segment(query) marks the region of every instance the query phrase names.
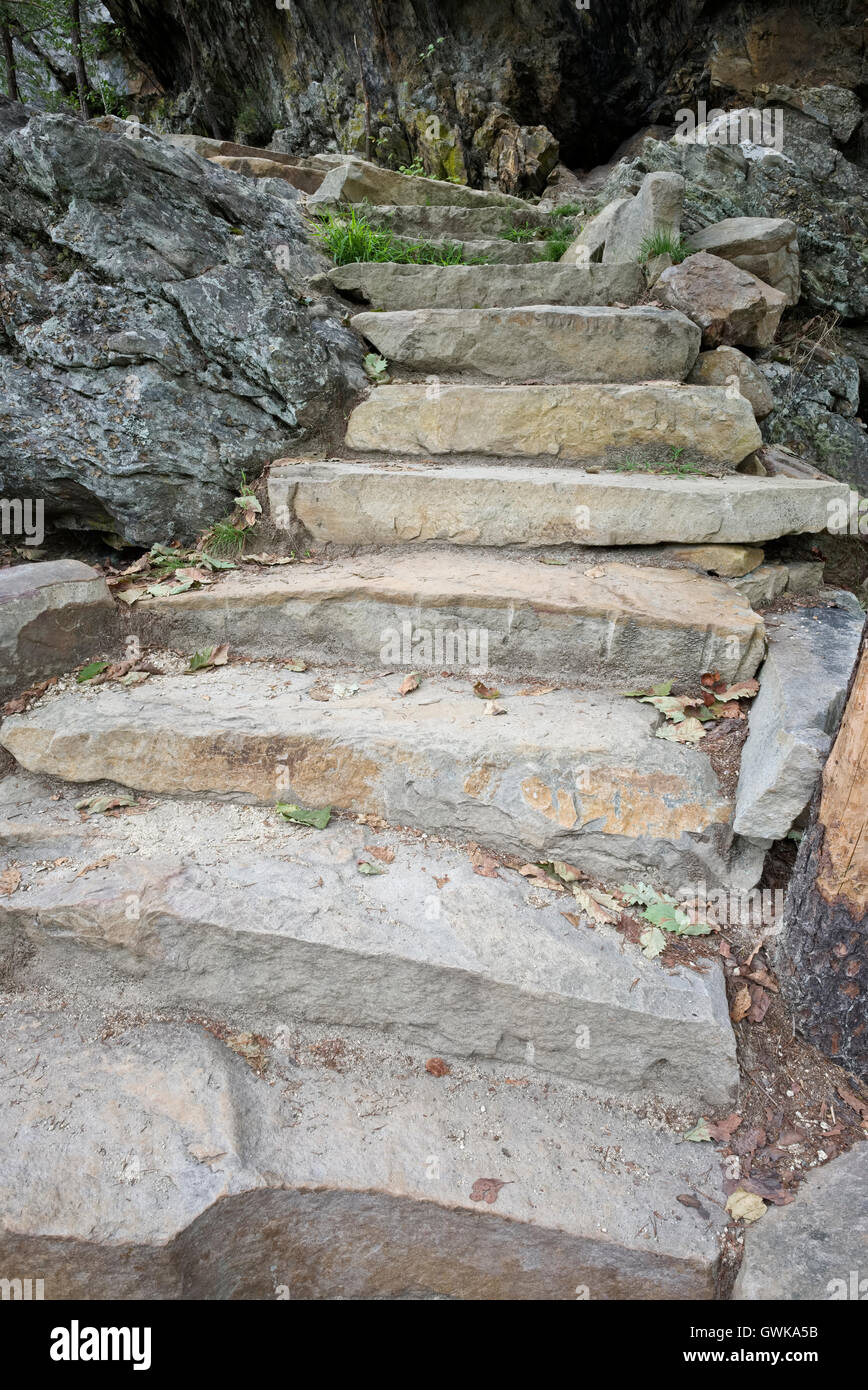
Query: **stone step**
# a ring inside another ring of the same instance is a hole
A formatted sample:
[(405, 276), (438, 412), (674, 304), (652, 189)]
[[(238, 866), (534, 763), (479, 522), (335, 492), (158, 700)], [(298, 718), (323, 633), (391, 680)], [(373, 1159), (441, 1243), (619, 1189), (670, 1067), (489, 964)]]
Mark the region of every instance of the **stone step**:
[(351, 323), (391, 364), (419, 371), (454, 373), (465, 372), (508, 380), (544, 379), (548, 382), (636, 383), (653, 379), (683, 380), (691, 369), (699, 351), (701, 332), (686, 316), (646, 306), (632, 308), (541, 306), (477, 309), (417, 309), (405, 311), (359, 313)]
[[(291, 826), (260, 808), (163, 802), (144, 815), (82, 823), (73, 807), (84, 789), (68, 790), (54, 802), (46, 789), (24, 788), (21, 802), (9, 791), (0, 803), (0, 843), (21, 868), (22, 884), (12, 896), (0, 898), (0, 967), (8, 987), (41, 992), (59, 983), (94, 1003), (130, 1012), (172, 1008), (243, 1020), (246, 1029), (264, 1033), (291, 1018), (335, 1027), (372, 1025), (412, 1044), (458, 1057), (493, 1060), (603, 1088), (635, 1101), (656, 1099), (697, 1109), (729, 1106), (737, 1095), (738, 1074), (721, 967), (715, 959), (704, 973), (647, 959), (612, 927), (573, 926), (561, 915), (578, 904), (502, 866), (497, 877), (478, 876), (465, 849), (334, 820), (325, 830)], [(45, 867), (43, 829), (50, 825), (65, 834), (49, 851), (61, 864)], [(377, 876), (359, 873), (359, 861), (382, 868)], [(381, 864), (368, 845), (393, 858)]]
[(499, 683), (505, 716), (492, 718), (492, 701), (475, 696), (470, 681), (427, 678), (410, 697), (399, 694), (400, 674), (298, 672), (265, 664), (153, 677), (140, 687), (59, 685), (26, 713), (9, 717), (0, 725), (0, 742), (26, 769), (77, 782), (108, 780), (142, 791), (184, 796), (211, 795), (249, 804), (282, 801), (380, 817), (390, 823), (481, 844), (526, 858), (577, 858), (580, 867), (599, 876), (654, 874), (675, 888), (704, 878), (716, 884), (754, 876), (761, 861), (750, 847), (745, 866), (730, 831), (732, 809), (704, 752), (654, 737), (660, 717), (650, 706), (616, 696), (556, 689), (522, 695), (514, 686)]
[(480, 190), (442, 180), (401, 174), (360, 159), (350, 158), (330, 170), (317, 193), (308, 200), (313, 211), (320, 205), (370, 203), (376, 205), (402, 206), (499, 207), (512, 210), (521, 215), (527, 212), (528, 203), (517, 197), (497, 191)]
[(631, 306), (646, 289), (641, 267), (636, 263), (575, 267), (557, 263), (530, 264), (521, 269), (488, 264), (444, 266), (416, 265), (387, 262), (363, 262), (336, 267), (327, 273), (329, 281), (341, 294), (379, 310), (403, 310), (419, 308), (457, 308), (474, 309), (506, 306), (544, 304), (587, 305), (620, 303)]
[(743, 397), (730, 398), (724, 388), (680, 386), (656, 383), (641, 385), (425, 385), (405, 384), (378, 387), (352, 411), (345, 440), (351, 449), (408, 454), (472, 454), (505, 457), (550, 456), (566, 461), (590, 462), (616, 458), (662, 462), (676, 446), (687, 451), (685, 461), (737, 464), (762, 442), (750, 403)]
[(476, 262), (521, 265), (542, 262), (543, 242), (516, 242), (499, 238), (464, 239), (449, 237), (424, 237), (396, 235), (394, 241), (403, 248), (410, 248), (422, 241), (431, 246), (442, 248), (458, 248), (463, 262), (469, 264)]
[[(15, 1066), (0, 1069), (2, 1143), (0, 1261), (4, 1270), (39, 1273), (46, 1299), (480, 1300), (713, 1299), (725, 1216), (720, 1173), (700, 1144), (685, 1144), (663, 1124), (638, 1119), (604, 1099), (576, 1094), (564, 1083), (543, 1085), (503, 1067), (456, 1066), (448, 1078), (426, 1074), (425, 1054), (377, 1040), (281, 1030), (263, 1041), (189, 1022), (150, 1022), (106, 1029), (106, 1018), (58, 1008), (40, 1015), (13, 999), (0, 1018), (0, 1046)], [(699, 1207), (686, 1207), (677, 1198), (695, 1190)], [(87, 1174), (87, 1182), (62, 1181), (58, 1175)], [(253, 1046), (250, 1065), (237, 1053)]]
[(318, 541), (357, 545), (397, 545), (436, 541), (475, 546), (650, 545), (665, 542), (697, 543), (710, 541), (755, 544), (786, 535), (825, 530), (829, 506), (848, 496), (845, 483), (746, 476), (677, 478), (611, 471), (592, 474), (568, 467), (365, 461), (285, 461), (273, 465), (268, 483), (271, 518), (282, 529), (300, 527)]
[[(478, 206), (416, 205), (378, 205), (365, 210), (366, 219), (374, 225), (388, 227), (397, 234), (422, 239), (442, 239), (473, 240), (502, 238), (504, 233), (514, 228), (541, 229), (551, 225), (551, 216), (526, 203), (524, 210), (487, 205)], [(569, 219), (563, 219), (565, 232), (569, 232)], [(537, 250), (542, 250), (543, 238), (538, 238)], [(332, 210), (337, 211), (341, 204), (336, 204)]]
[(234, 653), (259, 659), (292, 656), (309, 662), (349, 662), (417, 670), (492, 672), (629, 686), (669, 678), (698, 678), (704, 671), (719, 670), (727, 680), (750, 678), (764, 656), (763, 624), (744, 598), (723, 582), (682, 569), (651, 568), (617, 563), (573, 569), (483, 553), (472, 557), (456, 551), (401, 552), (222, 576), (211, 586), (168, 597), (140, 600), (130, 612), (131, 626), (147, 644), (190, 651), (228, 641)]

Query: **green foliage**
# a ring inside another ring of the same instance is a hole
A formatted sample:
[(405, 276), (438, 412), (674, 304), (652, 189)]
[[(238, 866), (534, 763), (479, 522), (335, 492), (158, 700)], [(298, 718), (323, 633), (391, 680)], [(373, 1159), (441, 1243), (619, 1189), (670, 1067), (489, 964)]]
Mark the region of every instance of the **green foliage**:
[(430, 59), (435, 53), (438, 47), (445, 42), (444, 37), (440, 36), (433, 42), (428, 44), (426, 48), (418, 54), (418, 61), (422, 63)]
[(351, 207), (347, 212), (319, 214), (311, 223), (314, 235), (337, 266), (360, 262), (392, 262), (416, 264), (460, 264), (463, 258), (462, 247), (456, 243), (408, 242), (399, 240), (390, 229), (372, 226), (364, 215)]
[(535, 258), (538, 262), (558, 262), (569, 247), (571, 238), (562, 227), (551, 227), (546, 230), (546, 239), (540, 255)]
[(636, 459), (626, 456), (617, 466), (617, 471), (653, 473), (669, 476), (687, 477), (701, 474), (703, 470), (700, 463), (681, 460), (680, 456), (684, 451), (684, 446), (671, 446), (669, 457), (662, 460), (653, 461), (642, 459)]
[(523, 243), (536, 239), (538, 235), (537, 229), (526, 227), (509, 227), (501, 233), (501, 238), (514, 242)]
[(692, 253), (680, 236), (674, 236), (666, 230), (659, 230), (644, 237), (641, 243), (638, 258), (640, 262), (644, 263), (661, 255), (669, 255), (674, 263), (679, 263)]

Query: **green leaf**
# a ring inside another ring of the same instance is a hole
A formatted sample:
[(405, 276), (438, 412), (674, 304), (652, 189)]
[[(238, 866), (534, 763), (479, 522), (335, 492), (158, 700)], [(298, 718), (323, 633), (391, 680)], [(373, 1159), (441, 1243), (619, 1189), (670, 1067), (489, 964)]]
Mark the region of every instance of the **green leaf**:
[(665, 901), (658, 901), (647, 906), (643, 914), (645, 919), (664, 930), (677, 933), (681, 928), (689, 923), (689, 917), (673, 903)]
[(308, 810), (291, 803), (277, 803), (275, 808), (279, 815), (290, 822), (322, 829), (328, 826), (331, 815), (331, 807)]
[(357, 869), (360, 874), (367, 875), (379, 875), (387, 872), (383, 867), (368, 861), (357, 861)]
[(109, 666), (109, 662), (92, 662), (84, 667), (78, 674), (76, 678), (78, 683), (83, 683), (89, 681), (106, 670)]
[(703, 1116), (697, 1122), (695, 1126), (683, 1135), (684, 1140), (692, 1142), (710, 1142), (712, 1137), (706, 1120)]
[(235, 505), (244, 511), (251, 510), (257, 513), (262, 513), (262, 506), (258, 499), (252, 494), (242, 494), (234, 499)]
[(99, 794), (84, 798), (75, 804), (75, 809), (84, 811), (89, 815), (99, 814), (118, 807), (130, 806), (135, 804), (134, 797), (126, 793), (112, 794)]
[(201, 556), (201, 563), (208, 568), (214, 570), (232, 570), (238, 568), (234, 563), (224, 560), (219, 559), (203, 552)]

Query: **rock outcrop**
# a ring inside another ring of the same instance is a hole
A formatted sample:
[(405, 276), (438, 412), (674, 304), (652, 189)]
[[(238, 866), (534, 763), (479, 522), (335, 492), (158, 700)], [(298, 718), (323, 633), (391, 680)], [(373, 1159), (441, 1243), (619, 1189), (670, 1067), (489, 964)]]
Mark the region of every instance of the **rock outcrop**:
[(359, 342), (325, 304), (310, 304), (305, 280), (325, 264), (306, 236), (296, 190), (287, 184), (244, 180), (164, 141), (110, 134), (64, 116), (38, 115), (7, 102), (0, 106), (0, 227), (3, 232), (0, 352), (0, 495), (43, 498), (47, 522), (95, 529), (132, 544), (192, 536), (229, 511), (242, 473), (254, 478), (269, 458), (322, 429), (363, 379)]

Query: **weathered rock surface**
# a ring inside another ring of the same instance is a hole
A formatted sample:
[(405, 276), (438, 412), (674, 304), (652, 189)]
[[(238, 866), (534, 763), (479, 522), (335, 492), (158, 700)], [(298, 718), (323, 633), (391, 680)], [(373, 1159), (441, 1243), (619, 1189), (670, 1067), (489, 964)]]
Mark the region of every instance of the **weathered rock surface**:
[(745, 1253), (732, 1295), (735, 1300), (864, 1301), (868, 1288), (865, 1272), (868, 1259), (868, 1145), (863, 1143), (808, 1175), (791, 1205), (768, 1209), (762, 1220), (749, 1227), (745, 1235)]
[[(732, 143), (709, 144), (647, 139), (613, 170), (602, 195), (607, 200), (635, 193), (645, 175), (654, 169), (680, 172), (686, 180), (683, 229), (688, 235), (725, 220), (757, 217), (789, 220), (798, 228), (802, 297), (812, 309), (834, 309), (846, 319), (868, 318), (868, 278), (865, 274), (864, 250), (868, 240), (868, 220), (864, 196), (864, 169), (837, 147), (829, 124), (803, 116), (789, 105), (783, 109), (785, 136), (782, 152), (737, 139)], [(758, 45), (765, 46), (768, 39), (756, 36)], [(744, 113), (730, 113), (734, 121)]]
[(788, 588), (789, 572), (787, 565), (775, 563), (760, 565), (745, 575), (732, 578), (728, 581), (734, 591), (740, 594), (754, 607), (760, 607), (771, 603)]
[(61, 673), (92, 656), (94, 651), (114, 629), (115, 609), (104, 578), (96, 570), (76, 560), (64, 560), (32, 563), (0, 569), (0, 699), (29, 687), (41, 680)]
[[(620, 211), (634, 200), (630, 198), (614, 198), (598, 214), (585, 223), (578, 235), (570, 244), (561, 258), (561, 262), (570, 265), (586, 265), (594, 261), (602, 261), (606, 240), (613, 225)], [(621, 263), (638, 263), (638, 255), (629, 258), (625, 257)]]
[[(738, 1092), (734, 1042), (719, 965), (703, 973), (649, 961), (613, 929), (569, 924), (561, 913), (576, 902), (504, 868), (496, 878), (477, 875), (466, 850), (337, 821), (324, 830), (293, 827), (257, 809), (202, 803), (182, 809), (165, 802), (142, 817), (82, 824), (74, 808), (77, 791), (65, 790), (59, 801), (26, 784), (18, 801), (14, 785), (0, 802), (0, 838), (21, 867), (22, 884), (9, 899), (0, 899), (0, 970), (16, 990), (50, 987), (126, 1010), (196, 1009), (264, 1034), (291, 1018), (339, 1028), (375, 1027), (437, 1053), (509, 1063), (632, 1098), (658, 1097), (699, 1111), (729, 1104)], [(64, 837), (62, 864), (39, 873), (48, 825)], [(382, 868), (376, 876), (359, 873), (359, 861)], [(373, 842), (391, 861), (383, 866), (367, 846)]]
[(858, 365), (854, 358), (843, 354), (833, 354), (821, 349), (789, 364), (777, 361), (760, 363), (760, 368), (773, 398), (774, 410), (763, 422), (763, 436), (769, 443), (786, 447), (816, 463), (819, 469), (850, 484), (860, 494), (868, 493), (868, 431), (858, 414), (860, 407), (860, 377)]
[(664, 385), (578, 385), (527, 386), (449, 385), (432, 392), (426, 385), (381, 386), (352, 411), (345, 440), (351, 449), (413, 454), (473, 454), (517, 457), (547, 455), (567, 461), (598, 461), (614, 454), (653, 452), (658, 456), (675, 445), (690, 450), (690, 457), (737, 464), (762, 442), (749, 402), (743, 398), (731, 398), (718, 388)]
[(727, 680), (752, 676), (764, 653), (763, 622), (721, 582), (683, 570), (644, 568), (616, 563), (590, 567), (586, 574), (487, 554), (469, 557), (458, 550), (358, 557), (321, 566), (282, 569), (255, 576), (225, 576), (212, 587), (137, 603), (129, 616), (133, 627), (147, 642), (188, 651), (228, 641), (236, 654), (275, 659), (289, 653), (308, 662), (349, 660), (406, 669), (529, 673), (566, 680), (654, 681), (658, 672), (690, 679), (717, 668)]
[(800, 289), (799, 260), (797, 227), (787, 218), (740, 217), (726, 219), (693, 233), (687, 240), (691, 250), (706, 252), (730, 261), (783, 293), (790, 305), (798, 303)]
[(645, 288), (640, 266), (630, 265), (574, 267), (556, 263), (531, 264), (520, 268), (501, 265), (456, 265), (445, 267), (391, 263), (356, 263), (332, 269), (327, 276), (335, 289), (352, 299), (370, 302), (373, 309), (402, 310), (421, 308), (449, 308), (478, 309), (536, 304), (559, 305), (634, 304)]
[(277, 463), (268, 474), (271, 518), (284, 530), (299, 522), (316, 540), (352, 544), (389, 545), (433, 541), (462, 545), (649, 545), (667, 541), (757, 544), (779, 536), (825, 530), (834, 503), (846, 510), (848, 494), (845, 484), (804, 479), (750, 477), (740, 474), (725, 478), (673, 478), (612, 472), (591, 474), (570, 468), (471, 465), (401, 462), (289, 461)]
[(501, 192), (480, 190), (440, 180), (404, 175), (363, 160), (349, 159), (328, 172), (316, 194), (310, 200), (309, 205), (313, 211), (321, 204), (370, 202), (376, 204), (463, 207), (471, 208), (493, 206), (524, 211), (526, 206), (522, 199)]
[(687, 379), (690, 384), (718, 386), (736, 385), (741, 394), (749, 401), (757, 419), (762, 419), (772, 411), (775, 403), (773, 394), (762, 372), (746, 354), (731, 346), (722, 346), (699, 354)]
[(490, 718), (490, 705), (466, 685), (430, 678), (410, 699), (399, 694), (396, 678), (351, 673), (338, 683), (342, 689), (360, 688), (342, 696), (314, 673), (260, 667), (151, 678), (143, 687), (71, 687), (2, 722), (0, 742), (26, 769), (80, 782), (108, 779), (140, 790), (172, 795), (214, 795), (250, 804), (285, 800), (312, 807), (327, 805), (526, 856), (549, 858), (578, 854), (585, 869), (602, 875), (653, 870), (677, 887), (701, 875), (713, 883), (737, 873), (729, 825), (732, 810), (704, 753), (653, 737), (659, 717), (650, 707), (615, 696), (559, 689), (524, 697), (504, 690), (506, 717)]
[(111, 532), (132, 543), (193, 536), (231, 509), (241, 471), (254, 478), (268, 459), (298, 440), (316, 434), (362, 382), (357, 339), (324, 307), (317, 316), (309, 308), (306, 278), (325, 264), (308, 242), (293, 189), (275, 196), (274, 185), (240, 179), (167, 142), (112, 136), (65, 116), (31, 115), (24, 113), (0, 139), (0, 219), (5, 241), (0, 352), (0, 494), (43, 497), (48, 521)]
[(762, 564), (765, 554), (761, 548), (736, 545), (709, 544), (674, 548), (670, 549), (673, 558), (688, 562), (724, 578), (731, 578), (746, 575)]
[(786, 300), (785, 295), (760, 281), (757, 277), (721, 258), (698, 251), (682, 262), (663, 271), (655, 285), (655, 297), (663, 304), (687, 314), (703, 330), (703, 346), (713, 348), (723, 344), (764, 347), (773, 342)]
[[(704, 1154), (689, 1151), (670, 1132), (560, 1086), (507, 1086), (503, 1068), (456, 1068), (447, 1085), (380, 1039), (340, 1048), (330, 1066), (329, 1041), (308, 1032), (294, 1045), (283, 1030), (266, 1049), (271, 1086), (225, 1044), (195, 1024), (142, 1022), (107, 1036), (103, 1021), (56, 1011), (39, 1017), (19, 1003), (3, 1011), (3, 1052), (16, 1057), (15, 1075), (3, 1068), (6, 1161), (0, 1179), (5, 1220), (0, 1242), (3, 1268), (41, 1271), (47, 1300), (82, 1298), (576, 1300), (578, 1284), (593, 1298), (711, 1298), (715, 1289), (722, 1215), (713, 1204), (706, 1213), (684, 1208), (675, 1199), (687, 1186), (717, 1191)], [(482, 1174), (505, 1184), (482, 1213), (474, 1185)]]
[(864, 618), (838, 608), (801, 609), (767, 618), (769, 652), (760, 674), (760, 691), (751, 708), (749, 735), (744, 747), (736, 801), (735, 828), (744, 836), (768, 841), (783, 838), (811, 799), (844, 707), (848, 685), (858, 653)]
[(425, 309), (357, 314), (351, 324), (392, 363), (421, 370), (476, 373), (504, 380), (544, 379), (549, 382), (634, 382), (666, 379), (679, 381), (686, 377), (699, 351), (700, 329), (684, 315), (645, 306), (627, 309), (538, 305), (503, 309)]
[(646, 176), (635, 197), (623, 203), (617, 208), (607, 229), (603, 257), (603, 263), (611, 263), (636, 260), (639, 256), (643, 241), (656, 232), (667, 233), (676, 241), (680, 234), (680, 223), (685, 181), (678, 174), (657, 172)]

